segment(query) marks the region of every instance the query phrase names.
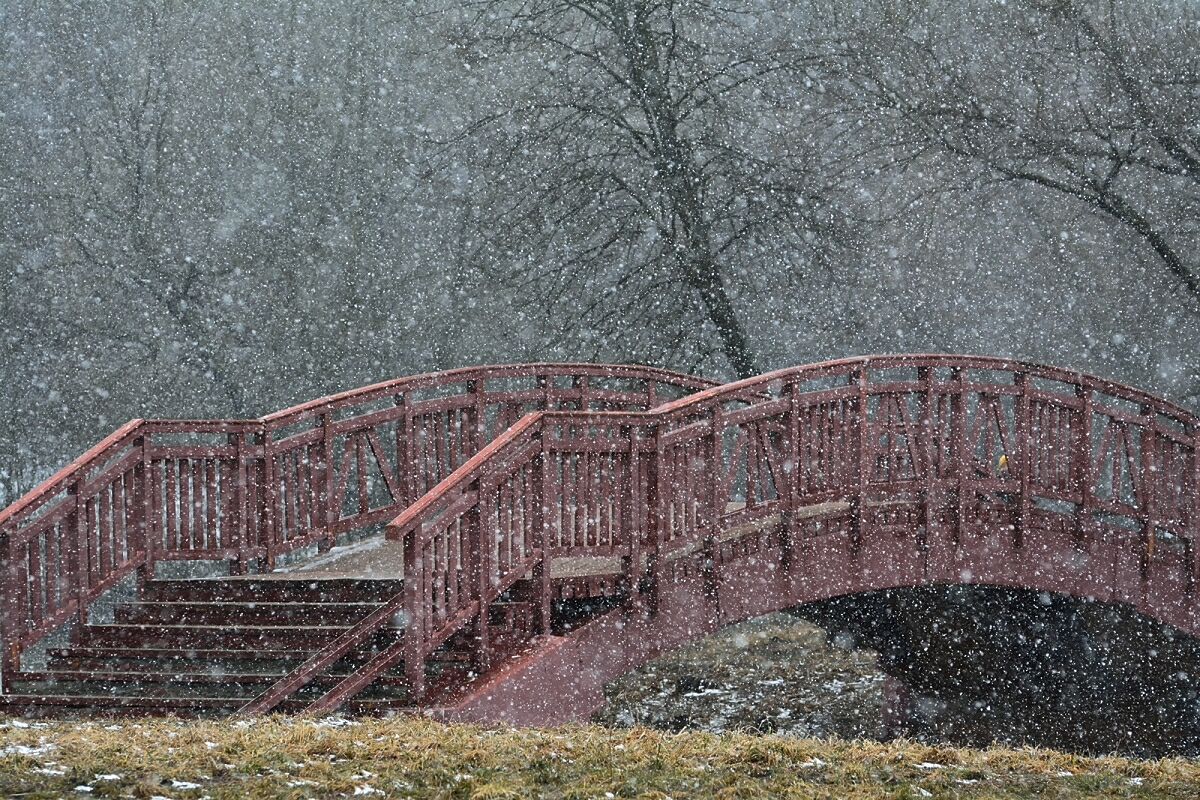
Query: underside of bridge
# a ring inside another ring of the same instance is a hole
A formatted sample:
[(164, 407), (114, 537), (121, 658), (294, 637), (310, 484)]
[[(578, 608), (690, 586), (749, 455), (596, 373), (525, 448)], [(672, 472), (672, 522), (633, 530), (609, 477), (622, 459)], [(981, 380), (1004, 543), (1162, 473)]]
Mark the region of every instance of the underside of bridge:
[(1200, 753), (1200, 697), (1197, 692), (1196, 671), (1200, 666), (1200, 641), (1119, 605), (1099, 603), (1046, 592), (976, 586), (947, 586), (866, 593), (805, 605), (792, 612), (826, 629), (840, 644), (877, 651), (879, 667), (891, 677), (885, 697), (890, 734), (983, 747), (995, 741), (1089, 753), (1119, 752), (1144, 757)]
[[(1062, 727), (1123, 724), (1139, 700), (1160, 729), (1153, 741), (1193, 747), (1193, 668), (1168, 669), (1128, 643), (1195, 664), (1190, 644), (1159, 642), (1164, 625), (1191, 636), (1200, 632), (1195, 542), (1200, 529), (1200, 422), (1183, 409), (1134, 389), (1064, 370), (979, 357), (913, 355), (860, 358), (799, 367), (725, 385), (645, 367), (540, 364), (473, 368), (400, 379), (307, 403), (257, 420), (132, 421), (0, 515), (2, 703), (21, 713), (121, 711), (254, 714), (277, 710), (419, 711), (448, 719), (543, 724), (588, 718), (602, 703), (605, 683), (651, 659), (739, 620), (798, 607), (878, 648), (907, 691), (908, 725), (979, 738), (985, 723), (1016, 737), (1097, 749), (1153, 739), (1139, 731), (1085, 740)], [(287, 560), (374, 532), (373, 545), (336, 569), (318, 559), (306, 572), (278, 572)], [(166, 580), (170, 573), (203, 564), (228, 575), (204, 580)], [(1057, 595), (1104, 603), (1065, 607)], [(1068, 710), (1091, 702), (1090, 718)], [(1099, 646), (1098, 631), (1120, 635)]]

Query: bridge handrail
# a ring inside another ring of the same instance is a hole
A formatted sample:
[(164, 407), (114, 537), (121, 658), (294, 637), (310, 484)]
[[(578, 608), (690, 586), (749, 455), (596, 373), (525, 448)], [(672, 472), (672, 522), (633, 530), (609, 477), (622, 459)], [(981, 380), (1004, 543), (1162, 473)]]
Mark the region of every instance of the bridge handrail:
[[(921, 422), (929, 425), (937, 403), (947, 404), (943, 445), (953, 461), (944, 465), (963, 504), (967, 484), (991, 491), (1017, 491), (1022, 518), (1029, 514), (1031, 493), (1076, 503), (1082, 525), (1096, 512), (1123, 514), (1141, 520), (1146, 549), (1152, 552), (1159, 527), (1194, 536), (1199, 519), (1194, 469), (1184, 469), (1177, 486), (1165, 491), (1137, 477), (1134, 501), (1099, 498), (1094, 488), (1096, 463), (1091, 431), (1094, 417), (1123, 428), (1140, 425), (1145, 475), (1153, 473), (1154, 448), (1176, 447), (1175, 458), (1199, 464), (1196, 416), (1171, 402), (1106, 379), (1013, 359), (935, 354), (864, 356), (790, 368), (705, 390), (647, 411), (589, 415), (589, 420), (648, 427), (653, 444), (651, 479), (627, 484), (638, 497), (625, 498), (627, 507), (641, 507), (649, 516), (640, 521), (649, 533), (647, 568), (659, 576), (666, 554), (703, 546), (712, 551), (722, 527), (823, 499), (822, 492), (803, 489), (795, 429), (798, 404), (848, 403), (851, 408), (839, 423), (855, 437), (856, 461), (842, 465), (846, 480), (835, 492), (848, 496), (852, 524), (863, 512), (863, 499), (870, 486), (880, 486), (868, 457), (880, 455), (879, 444), (871, 442), (868, 426), (886, 424), (870, 417), (871, 402), (910, 397), (923, 404)], [(482, 497), (466, 498), (466, 491), (529, 432), (544, 436), (547, 425), (579, 416), (569, 412), (548, 412), (527, 415), (518, 426), (442, 481), (389, 525), (389, 537), (405, 540), (408, 620), (422, 619), (424, 597), (414, 588), (414, 534), (450, 507), (458, 517), (481, 511)], [(1064, 474), (1032, 487), (1029, 425), (1035, 403), (1073, 415), (1067, 427), (1075, 442)], [(729, 485), (734, 474), (695, 476), (688, 464), (723, 458), (730, 429), (758, 456), (747, 456), (745, 505), (731, 511), (716, 481)], [(992, 432), (981, 462), (972, 443), (969, 455), (966, 403), (992, 403), (975, 411), (977, 428), (981, 415), (996, 414), (997, 424), (1004, 426), (1002, 402), (1013, 403), (1011, 441), (992, 442)], [(410, 682), (418, 692), (423, 684), (424, 660), (447, 635), (447, 628), (432, 631), (422, 624), (409, 627), (405, 649)], [(911, 465), (914, 478), (892, 479), (896, 487), (928, 492), (938, 480), (932, 462)], [(915, 428), (904, 435), (927, 438), (912, 445), (914, 462), (933, 459), (933, 433), (919, 434)], [(347, 696), (347, 687), (363, 683), (353, 677), (321, 699), (315, 707), (330, 709)], [(625, 583), (634, 588), (643, 578), (641, 558), (629, 558)], [(871, 381), (878, 371), (911, 369), (913, 376)], [(778, 496), (759, 502), (749, 487), (752, 479)], [(765, 454), (774, 435), (788, 450), (782, 459)], [(971, 370), (1008, 375), (1009, 383), (971, 376)], [(1174, 509), (1156, 510), (1154, 499), (1160, 493), (1176, 504)], [(831, 386), (804, 386), (822, 377), (845, 381)], [(446, 626), (466, 624), (461, 616), (447, 620)], [(1060, 389), (1035, 384), (1038, 379), (1062, 385)], [(1136, 410), (1119, 408), (1121, 402), (1135, 404)], [(531, 565), (546, 574), (546, 563)], [(936, 369), (950, 373), (938, 380)], [(1101, 458), (1109, 454), (1101, 442)], [(897, 407), (898, 420), (907, 413)]]
[[(654, 368), (589, 364), (528, 364), (472, 367), (405, 377), (322, 398), (252, 420), (132, 420), (0, 512), (0, 559), (5, 607), (0, 618), (0, 687), (17, 669), (21, 651), (75, 615), (83, 622), (89, 603), (132, 571), (152, 572), (156, 560), (228, 560), (240, 571), (251, 560), (265, 559), (269, 567), (279, 555), (315, 542), (327, 542), (338, 533), (390, 518), (407, 503), (378, 432), (381, 424), (406, 425), (409, 443), (423, 439), (433, 453), (408, 453), (434, 483), (453, 467), (456, 453), (432, 438), (451, 436), (456, 413), (459, 452), (482, 445), (487, 432), (484, 411), (498, 408), (503, 431), (505, 409), (551, 402), (645, 407), (673, 396), (713, 385), (713, 381)], [(365, 508), (369, 487), (361, 469), (368, 457), (378, 459), (391, 505)], [(359, 512), (344, 516), (333, 495), (344, 489), (354, 460), (359, 468)], [(485, 382), (505, 379), (531, 380), (532, 388), (485, 391)], [(406, 398), (405, 407), (395, 411), (371, 407), (390, 398)], [(335, 474), (334, 440), (345, 440), (341, 474)], [(413, 393), (428, 389), (438, 396), (410, 398)], [(287, 430), (310, 420), (316, 422), (304, 431)], [(625, 380), (630, 386), (588, 385)], [(397, 461), (396, 468), (407, 481), (406, 466)], [(460, 389), (449, 395), (435, 391), (448, 387)]]

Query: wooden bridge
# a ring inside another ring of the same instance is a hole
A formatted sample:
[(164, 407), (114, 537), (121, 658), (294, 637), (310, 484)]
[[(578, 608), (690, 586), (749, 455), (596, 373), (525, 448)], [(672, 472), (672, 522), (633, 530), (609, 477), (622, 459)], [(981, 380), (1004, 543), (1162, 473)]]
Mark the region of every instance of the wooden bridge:
[[(929, 584), (980, 584), (1026, 588), (1124, 604), (1192, 636), (1200, 633), (1195, 543), (1200, 525), (1200, 420), (1178, 406), (1140, 391), (1075, 372), (990, 358), (940, 355), (862, 357), (793, 368), (726, 385), (644, 367), (540, 364), (465, 369), (400, 379), (311, 402), (258, 420), (183, 421), (133, 420), (0, 515), (0, 563), (4, 564), (0, 703), (13, 713), (187, 713), (417, 709), (445, 718), (547, 723), (586, 717), (602, 703), (602, 685), (646, 660), (732, 622), (824, 598)], [(378, 535), (383, 527), (395, 569), (334, 574), (304, 563), (345, 537)], [(202, 567), (223, 577), (179, 577)]]

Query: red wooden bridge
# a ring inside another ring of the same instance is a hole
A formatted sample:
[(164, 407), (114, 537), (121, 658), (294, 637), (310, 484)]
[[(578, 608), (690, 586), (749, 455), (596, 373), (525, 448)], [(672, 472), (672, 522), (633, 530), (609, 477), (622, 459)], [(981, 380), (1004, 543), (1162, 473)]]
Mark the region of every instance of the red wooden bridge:
[[(899, 355), (849, 359), (794, 368), (724, 385), (645, 367), (539, 364), (465, 369), (401, 379), (310, 402), (254, 421), (131, 421), (0, 515), (0, 561), (4, 566), (0, 703), (15, 713), (97, 712), (217, 714), (239, 712), (419, 709), (446, 718), (548, 723), (585, 717), (602, 704), (602, 685), (650, 658), (732, 622), (842, 594), (936, 584), (981, 584), (1032, 589), (1124, 604), (1190, 635), (1200, 634), (1195, 543), (1200, 525), (1200, 420), (1180, 407), (1143, 392), (1079, 373), (989, 357)], [(276, 570), (281, 563), (328, 551), (341, 537), (375, 534), (385, 525), (393, 571)], [(184, 564), (222, 565), (222, 578), (177, 577)]]

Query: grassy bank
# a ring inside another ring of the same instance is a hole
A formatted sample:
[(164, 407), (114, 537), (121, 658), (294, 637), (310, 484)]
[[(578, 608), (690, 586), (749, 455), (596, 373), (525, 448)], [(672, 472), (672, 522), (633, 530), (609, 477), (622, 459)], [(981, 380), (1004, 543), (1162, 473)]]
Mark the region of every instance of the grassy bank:
[(327, 797), (331, 796), (472, 798), (745, 797), (914, 798), (918, 797), (1193, 798), (1200, 796), (1200, 761), (1176, 760), (1152, 762), (1077, 757), (1042, 751), (970, 750), (903, 744), (878, 744), (697, 733), (670, 735), (639, 728), (619, 732), (591, 726), (553, 730), (488, 730), (409, 719), (356, 722), (275, 718), (250, 722), (117, 721), (84, 723), (7, 721), (0, 732), (0, 797), (120, 797), (153, 798)]

